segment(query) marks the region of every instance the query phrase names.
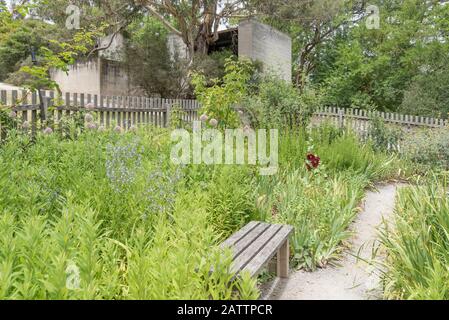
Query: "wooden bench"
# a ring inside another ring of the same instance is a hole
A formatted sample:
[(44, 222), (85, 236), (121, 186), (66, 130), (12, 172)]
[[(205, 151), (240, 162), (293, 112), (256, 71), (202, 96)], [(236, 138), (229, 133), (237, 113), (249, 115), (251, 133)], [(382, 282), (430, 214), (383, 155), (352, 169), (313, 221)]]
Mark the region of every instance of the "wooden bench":
[(293, 227), (285, 225), (276, 225), (260, 222), (250, 222), (250, 223), (227, 239), (221, 246), (222, 249), (228, 248), (232, 250), (233, 256), (232, 270), (237, 275), (246, 271), (252, 276), (258, 275), (264, 266), (277, 254), (277, 275), (281, 278), (287, 278), (289, 270), (289, 236), (294, 231)]

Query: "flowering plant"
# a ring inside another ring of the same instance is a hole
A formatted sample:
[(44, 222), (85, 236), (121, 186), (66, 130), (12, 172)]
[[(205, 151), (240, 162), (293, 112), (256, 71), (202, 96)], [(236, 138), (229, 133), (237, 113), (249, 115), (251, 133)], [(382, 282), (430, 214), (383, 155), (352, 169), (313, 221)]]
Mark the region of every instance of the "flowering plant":
[(309, 171), (311, 171), (318, 168), (320, 166), (321, 160), (318, 156), (312, 153), (308, 153), (307, 155), (306, 166)]

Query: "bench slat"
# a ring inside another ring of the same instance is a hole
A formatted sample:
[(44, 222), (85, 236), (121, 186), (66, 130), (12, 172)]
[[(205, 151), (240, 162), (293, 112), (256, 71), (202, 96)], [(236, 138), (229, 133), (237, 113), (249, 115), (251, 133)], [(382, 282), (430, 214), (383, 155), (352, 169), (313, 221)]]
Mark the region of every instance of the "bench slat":
[(243, 270), (248, 263), (258, 254), (277, 233), (282, 229), (282, 225), (269, 225), (268, 229), (265, 229), (265, 232), (249, 245), (234, 261), (232, 265), (232, 271), (238, 273)]
[(244, 237), (232, 247), (231, 247), (233, 251), (233, 258), (235, 259), (241, 254), (252, 244), (267, 231), (270, 227), (270, 225), (265, 223), (260, 223)]
[(277, 252), (284, 243), (288, 239), (289, 235), (293, 232), (294, 228), (290, 226), (282, 226), (281, 230), (268, 242), (266, 246), (262, 248), (262, 249), (247, 265), (243, 270), (249, 272), (251, 276), (257, 275), (264, 266), (275, 256)]
[(240, 230), (235, 233), (219, 246), (222, 248), (225, 248), (230, 247), (234, 245), (243, 238), (256, 227), (261, 223), (259, 222), (252, 221)]

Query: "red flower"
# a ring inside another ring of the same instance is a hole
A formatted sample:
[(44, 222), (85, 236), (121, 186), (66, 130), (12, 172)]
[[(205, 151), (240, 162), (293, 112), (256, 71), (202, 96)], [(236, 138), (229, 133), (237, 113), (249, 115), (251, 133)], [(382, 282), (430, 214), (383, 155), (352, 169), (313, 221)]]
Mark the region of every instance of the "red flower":
[(308, 155), (307, 153), (307, 158), (306, 165), (308, 170), (310, 171), (319, 167), (321, 159), (317, 156), (311, 153), (309, 153)]

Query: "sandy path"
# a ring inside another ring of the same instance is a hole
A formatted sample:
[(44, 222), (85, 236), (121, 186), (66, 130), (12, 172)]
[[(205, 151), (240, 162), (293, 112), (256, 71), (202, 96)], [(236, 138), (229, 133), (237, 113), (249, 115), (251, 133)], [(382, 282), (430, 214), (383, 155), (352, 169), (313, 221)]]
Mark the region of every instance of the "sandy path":
[[(394, 207), (396, 193), (398, 186), (394, 185), (378, 186), (378, 191), (371, 191), (367, 193), (364, 209), (351, 227), (354, 233), (353, 237), (350, 241), (351, 247), (343, 255), (338, 267), (328, 267), (311, 273), (302, 271), (292, 272), (289, 279), (283, 280), (278, 279), (263, 287), (264, 299), (297, 300), (355, 300), (378, 299), (382, 298), (382, 293), (378, 272), (368, 263), (362, 260), (372, 261), (373, 254), (373, 247), (376, 247), (377, 229), (382, 223), (383, 219), (388, 220), (392, 215)], [(361, 259), (354, 257), (358, 255)], [(378, 255), (377, 259), (382, 259)]]

